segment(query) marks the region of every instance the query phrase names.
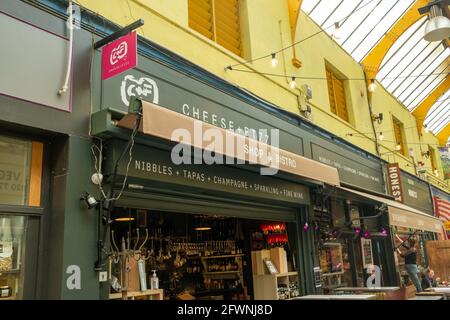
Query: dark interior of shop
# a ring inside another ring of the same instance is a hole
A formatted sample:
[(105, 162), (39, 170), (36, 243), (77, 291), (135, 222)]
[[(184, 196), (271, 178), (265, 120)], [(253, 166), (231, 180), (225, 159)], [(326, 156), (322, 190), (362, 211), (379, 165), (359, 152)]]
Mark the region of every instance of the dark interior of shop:
[[(285, 249), (289, 271), (296, 271), (296, 259), (293, 255), (294, 249), (289, 246), (295, 244), (294, 240), (289, 241), (286, 223), (225, 217), (214, 215), (202, 215), (122, 208), (115, 208), (112, 217), (113, 221), (111, 229), (112, 250), (117, 254), (110, 261), (111, 275), (117, 279), (116, 286), (112, 285), (111, 292), (118, 292), (123, 285), (130, 291), (142, 289), (137, 260), (144, 260), (147, 285), (149, 289), (153, 286), (152, 275), (157, 274), (160, 289), (164, 289), (165, 299), (225, 299), (246, 300), (254, 298), (253, 287), (252, 252), (277, 247)], [(120, 253), (128, 252), (125, 283), (121, 281), (123, 270), (120, 261)], [(299, 284), (290, 284), (296, 288)]]

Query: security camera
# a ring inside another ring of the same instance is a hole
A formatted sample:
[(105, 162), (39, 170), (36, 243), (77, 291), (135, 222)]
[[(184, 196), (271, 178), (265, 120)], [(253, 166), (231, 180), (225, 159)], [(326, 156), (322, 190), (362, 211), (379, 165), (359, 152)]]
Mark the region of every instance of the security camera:
[(87, 192), (85, 192), (85, 193), (80, 199), (80, 200), (84, 200), (89, 210), (90, 209), (97, 207), (98, 203), (94, 196), (93, 196)]

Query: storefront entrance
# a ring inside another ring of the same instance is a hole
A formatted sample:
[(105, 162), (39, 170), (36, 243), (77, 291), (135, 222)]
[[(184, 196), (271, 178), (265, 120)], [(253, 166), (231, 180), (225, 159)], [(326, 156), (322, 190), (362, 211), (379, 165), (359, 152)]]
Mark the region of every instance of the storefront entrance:
[(41, 218), (43, 211), (42, 205), (43, 153), (44, 146), (42, 142), (25, 139), (6, 134), (0, 136), (0, 300), (32, 299), (36, 298), (38, 281), (37, 276), (38, 257), (40, 252), (40, 228), (42, 227)]
[[(261, 297), (261, 292), (255, 292), (255, 287), (263, 285), (264, 274), (270, 277), (270, 270), (256, 257), (272, 252), (279, 255), (270, 259), (278, 273), (277, 277), (281, 279), (274, 288), (267, 288), (273, 296), (284, 299), (300, 295), (299, 287), (297, 245), (295, 234), (295, 223), (290, 222), (249, 219), (214, 214), (214, 208), (207, 214), (198, 214), (118, 207), (113, 210), (111, 231), (112, 248), (115, 253), (110, 262), (112, 285), (111, 293), (127, 290), (127, 295), (148, 289), (162, 289), (163, 299), (206, 299), (247, 300)], [(126, 269), (122, 269), (123, 252), (128, 252)], [(155, 286), (155, 274), (159, 285)]]

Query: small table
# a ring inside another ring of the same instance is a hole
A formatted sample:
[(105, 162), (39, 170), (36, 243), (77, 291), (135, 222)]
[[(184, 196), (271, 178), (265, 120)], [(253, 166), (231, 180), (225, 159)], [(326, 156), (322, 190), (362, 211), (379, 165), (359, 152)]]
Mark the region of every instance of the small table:
[[(444, 300), (448, 300), (448, 299), (450, 296), (450, 287), (446, 287), (440, 286), (441, 287), (437, 287), (426, 289), (424, 293), (430, 294), (431, 293), (435, 295), (440, 295), (442, 296)], [(420, 292), (419, 294), (421, 294)]]
[(346, 295), (310, 295), (288, 299), (291, 300), (374, 300), (376, 299), (376, 295), (367, 295), (363, 294), (357, 295), (352, 294), (348, 294)]
[[(163, 300), (163, 289), (152, 289), (154, 290), (138, 291), (133, 291), (127, 292), (127, 299), (135, 300), (136, 297), (141, 297), (145, 296), (150, 297), (158, 297), (154, 300)], [(123, 297), (121, 292), (117, 293), (113, 293), (109, 294), (109, 299), (114, 300), (122, 299), (122, 297)]]
[(376, 295), (377, 299), (382, 299), (382, 300), (386, 299), (390, 300), (391, 299), (399, 299), (396, 295), (399, 291), (402, 288), (398, 287), (340, 287), (333, 290), (336, 292), (359, 293), (373, 293)]
[(341, 287), (334, 289), (334, 291), (338, 291), (355, 292), (390, 292), (400, 290), (400, 287)]

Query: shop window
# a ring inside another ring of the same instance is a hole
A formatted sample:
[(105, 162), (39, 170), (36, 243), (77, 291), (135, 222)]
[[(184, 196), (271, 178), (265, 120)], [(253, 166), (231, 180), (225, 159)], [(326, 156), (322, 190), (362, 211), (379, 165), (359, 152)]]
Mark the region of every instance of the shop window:
[[(405, 151), (406, 147), (404, 136), (404, 130), (403, 125), (399, 120), (394, 117), (393, 118), (393, 123), (395, 140), (397, 151), (403, 155), (407, 155)], [(397, 148), (398, 145), (400, 149)]]
[(43, 167), (43, 143), (35, 141), (31, 141), (8, 137), (0, 136), (0, 204), (5, 205), (40, 206), (41, 202), (42, 169)]
[(25, 257), (25, 246), (26, 234), (27, 218), (22, 216), (4, 216), (0, 215), (0, 299), (21, 299), (23, 295), (23, 288)]
[(331, 112), (335, 114), (342, 119), (349, 122), (349, 118), (347, 104), (346, 100), (345, 83), (342, 76), (337, 75), (337, 73), (332, 70), (329, 66), (326, 66), (326, 71), (328, 90), (329, 97), (330, 107)]
[(241, 57), (241, 38), (239, 18), (239, 0), (189, 0), (188, 4), (189, 20), (189, 27), (193, 29)]

